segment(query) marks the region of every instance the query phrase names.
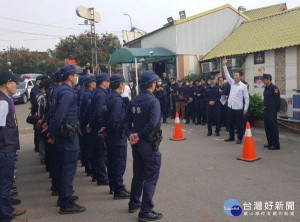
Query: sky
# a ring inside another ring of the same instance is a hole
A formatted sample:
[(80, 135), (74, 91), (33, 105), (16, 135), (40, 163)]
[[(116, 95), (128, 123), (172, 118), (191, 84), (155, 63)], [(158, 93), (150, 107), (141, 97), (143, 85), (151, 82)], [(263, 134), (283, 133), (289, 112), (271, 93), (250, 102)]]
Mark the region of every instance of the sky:
[(73, 34), (79, 34), (89, 29), (89, 26), (79, 25), (82, 24), (84, 19), (78, 17), (75, 11), (77, 6), (94, 7), (101, 15), (101, 21), (96, 24), (96, 32), (100, 34), (106, 32), (116, 34), (121, 40), (122, 36), (122, 30), (130, 30), (130, 22), (129, 17), (125, 16), (125, 13), (130, 15), (134, 26), (146, 32), (150, 32), (161, 27), (167, 23), (167, 18), (171, 16), (175, 19), (179, 18), (178, 11), (185, 10), (188, 17), (220, 6), (228, 3), (237, 8), (242, 5), (248, 10), (275, 4), (286, 2), (288, 9), (300, 6), (300, 0), (266, 0), (262, 1), (258, 0), (126, 0), (34, 0), (0, 0), (0, 6), (1, 10), (0, 17), (0, 51), (7, 50), (10, 46), (16, 48), (24, 47), (32, 50), (45, 51), (50, 48), (54, 49), (60, 38), (63, 38)]

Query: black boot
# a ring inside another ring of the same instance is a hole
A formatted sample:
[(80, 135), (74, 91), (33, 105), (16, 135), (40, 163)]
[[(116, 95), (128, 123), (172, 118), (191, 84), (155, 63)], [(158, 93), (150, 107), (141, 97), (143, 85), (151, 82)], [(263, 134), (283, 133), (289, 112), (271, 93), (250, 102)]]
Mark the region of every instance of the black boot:
[(153, 221), (159, 220), (163, 218), (163, 215), (161, 213), (157, 213), (153, 211), (152, 211), (146, 216), (140, 216), (138, 217), (138, 221), (142, 222)]
[(130, 193), (125, 189), (123, 189), (118, 192), (120, 193), (114, 193), (114, 200), (125, 199), (129, 199), (130, 197)]
[(9, 198), (11, 199), (9, 201), (12, 206), (20, 205), (21, 204), (21, 200), (13, 198)]
[(97, 186), (108, 186), (109, 185), (109, 181), (108, 180), (106, 181), (97, 181)]
[(86, 208), (82, 206), (78, 205), (77, 204), (73, 202), (72, 204), (68, 206), (60, 207), (60, 209), (59, 213), (62, 214), (74, 214), (81, 213), (86, 211)]

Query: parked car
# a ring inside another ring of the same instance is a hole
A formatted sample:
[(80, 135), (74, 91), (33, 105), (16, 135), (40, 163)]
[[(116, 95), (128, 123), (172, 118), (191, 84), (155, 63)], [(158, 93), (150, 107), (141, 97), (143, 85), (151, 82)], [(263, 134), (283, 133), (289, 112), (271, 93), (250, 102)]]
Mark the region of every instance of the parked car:
[(17, 83), (17, 87), (16, 92), (13, 96), (14, 101), (20, 103), (26, 104), (30, 96), (31, 89), (34, 87), (34, 84), (32, 80), (29, 80), (25, 79), (24, 81), (20, 82)]
[(21, 76), (20, 77), (24, 79), (36, 80), (37, 77), (42, 75), (43, 74), (29, 73), (27, 74), (21, 74)]

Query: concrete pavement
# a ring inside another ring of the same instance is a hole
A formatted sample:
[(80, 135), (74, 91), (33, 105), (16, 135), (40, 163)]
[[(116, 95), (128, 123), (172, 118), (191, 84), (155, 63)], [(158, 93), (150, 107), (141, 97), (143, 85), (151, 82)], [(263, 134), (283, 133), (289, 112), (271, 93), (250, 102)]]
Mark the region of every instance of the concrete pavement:
[[(223, 130), (220, 137), (206, 137), (206, 127), (191, 124), (182, 126), (187, 140), (178, 142), (170, 141), (169, 138), (172, 134), (172, 124), (163, 125), (164, 138), (160, 148), (162, 155), (162, 168), (154, 200), (156, 210), (165, 214), (162, 221), (177, 222), (191, 222), (210, 221), (214, 222), (241, 221), (300, 221), (300, 192), (299, 188), (300, 180), (300, 160), (299, 135), (289, 134), (281, 134), (281, 143), (282, 149), (278, 151), (270, 151), (263, 148), (265, 137), (262, 129), (253, 129), (253, 135), (256, 147), (256, 151), (261, 160), (251, 163), (235, 160), (241, 153), (241, 147), (233, 143), (226, 143), (222, 140), (229, 135)], [(27, 207), (28, 213), (24, 216), (31, 221), (60, 221), (64, 222), (83, 221), (102, 221), (113, 222), (136, 221), (137, 214), (128, 214), (128, 200), (113, 200), (112, 196), (108, 194), (108, 187), (98, 187), (83, 173), (83, 169), (79, 165), (77, 174), (74, 182), (76, 195), (80, 198), (78, 203), (87, 207), (87, 211), (83, 214), (71, 215), (59, 215), (55, 197), (50, 196), (50, 180), (43, 166), (39, 164), (38, 156), (33, 150), (33, 133), (29, 130), (21, 131), (21, 150), (18, 162), (18, 173), (17, 184), (19, 188), (19, 198), (23, 201), (22, 206)], [(238, 200), (241, 205), (246, 202), (263, 201), (273, 201), (275, 206), (275, 201), (295, 201), (295, 216), (244, 216), (234, 217), (227, 216), (222, 209), (225, 201), (232, 198)], [(124, 182), (129, 190), (132, 176), (132, 159), (130, 146), (128, 146), (128, 159)], [(24, 115), (24, 105), (17, 105), (17, 111), (20, 126)]]

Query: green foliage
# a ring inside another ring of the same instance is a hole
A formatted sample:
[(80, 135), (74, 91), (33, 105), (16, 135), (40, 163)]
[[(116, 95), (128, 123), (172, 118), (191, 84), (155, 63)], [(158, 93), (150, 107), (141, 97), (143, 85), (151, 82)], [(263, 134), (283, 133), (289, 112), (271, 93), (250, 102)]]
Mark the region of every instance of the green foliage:
[[(54, 51), (54, 55), (58, 58), (62, 60), (67, 59), (75, 59), (78, 65), (83, 66), (87, 63), (91, 63), (92, 58), (91, 51), (91, 36), (89, 32), (78, 35), (71, 35), (65, 39), (61, 39), (59, 43)], [(121, 47), (120, 42), (117, 36), (111, 34), (105, 33), (107, 34), (96, 35), (98, 62), (102, 71), (106, 70), (108, 61), (112, 53), (117, 49)]]
[(248, 112), (248, 119), (252, 122), (261, 118), (263, 113), (264, 108), (263, 107), (263, 100), (261, 95), (257, 93), (253, 93), (255, 94), (250, 95), (252, 94), (249, 95), (250, 99), (250, 102)]
[(192, 81), (193, 79), (194, 86), (197, 79), (198, 80), (201, 78), (205, 78), (204, 74), (191, 74), (189, 75), (184, 77), (183, 79), (183, 83), (185, 86), (186, 81), (191, 79)]
[[(50, 74), (56, 70), (64, 64), (64, 62), (57, 59), (52, 56), (50, 51), (46, 52), (31, 51), (28, 49), (22, 48), (18, 49), (16, 48), (12, 48), (7, 52), (0, 55), (0, 70), (11, 69), (15, 74), (33, 73)], [(8, 66), (7, 61), (8, 56), (12, 66)]]

